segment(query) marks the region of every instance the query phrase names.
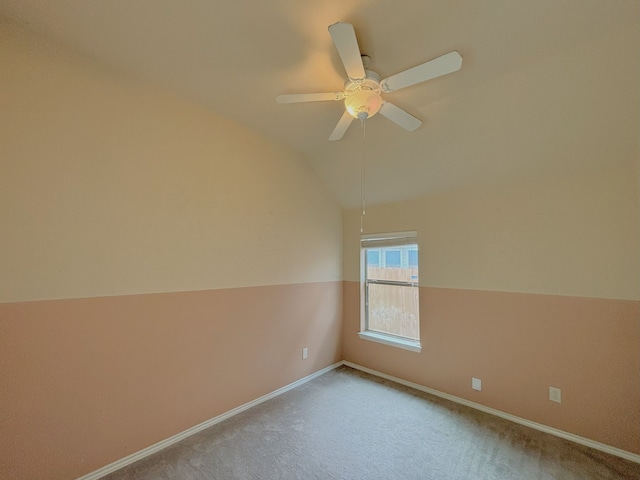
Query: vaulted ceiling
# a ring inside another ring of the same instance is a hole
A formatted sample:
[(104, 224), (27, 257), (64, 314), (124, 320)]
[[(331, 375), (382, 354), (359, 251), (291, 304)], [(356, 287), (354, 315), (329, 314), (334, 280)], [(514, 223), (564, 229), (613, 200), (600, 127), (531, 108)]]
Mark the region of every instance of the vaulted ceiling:
[(364, 146), (367, 166), (367, 195), (369, 203), (384, 203), (470, 185), (503, 181), (521, 176), (546, 175), (602, 165), (611, 160), (611, 152), (637, 134), (640, 75), (640, 3), (635, 0), (398, 0), (259, 1), (167, 0), (0, 0), (0, 15), (141, 78), (173, 90), (301, 153), (344, 207), (357, 206), (360, 196), (360, 165), (363, 149), (362, 129), (355, 121), (341, 142), (327, 141), (344, 108), (339, 101), (281, 105), (274, 101), (277, 94), (343, 90), (345, 74), (326, 27), (337, 21), (353, 23), (362, 51), (371, 57), (371, 68), (384, 77), (457, 49), (464, 59), (461, 71), (390, 94), (386, 97), (425, 122), (416, 132), (408, 133), (380, 115), (367, 120)]

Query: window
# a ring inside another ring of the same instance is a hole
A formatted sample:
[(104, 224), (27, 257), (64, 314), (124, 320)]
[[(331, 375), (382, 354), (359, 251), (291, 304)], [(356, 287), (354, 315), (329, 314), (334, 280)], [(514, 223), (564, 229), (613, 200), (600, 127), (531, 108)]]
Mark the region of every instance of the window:
[(418, 251), (416, 232), (403, 232), (394, 234), (380, 234), (363, 236), (361, 240), (362, 290), (362, 313), (360, 337), (366, 339), (415, 351), (421, 351), (419, 325)]

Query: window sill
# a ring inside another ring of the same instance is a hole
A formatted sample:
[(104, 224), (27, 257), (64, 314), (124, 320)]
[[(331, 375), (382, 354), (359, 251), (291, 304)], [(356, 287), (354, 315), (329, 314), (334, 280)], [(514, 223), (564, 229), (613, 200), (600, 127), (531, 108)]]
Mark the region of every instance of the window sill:
[(360, 331), (358, 334), (361, 339), (375, 342), (415, 352), (421, 352), (421, 344), (418, 342), (376, 332), (368, 331)]

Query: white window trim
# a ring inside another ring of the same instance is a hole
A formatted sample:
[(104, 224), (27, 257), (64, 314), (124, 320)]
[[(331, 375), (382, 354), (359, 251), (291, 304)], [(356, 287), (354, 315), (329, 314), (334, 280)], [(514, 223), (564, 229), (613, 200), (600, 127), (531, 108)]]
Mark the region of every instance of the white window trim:
[(422, 349), (421, 343), (412, 341), (408, 339), (397, 337), (391, 335), (369, 330), (363, 330), (358, 333), (360, 339), (366, 340), (415, 352), (420, 353)]
[(371, 330), (367, 330), (366, 319), (366, 262), (364, 249), (362, 247), (362, 240), (390, 240), (411, 238), (413, 243), (417, 243), (417, 231), (406, 231), (408, 232), (384, 233), (363, 235), (361, 238), (360, 250), (360, 330), (358, 333), (360, 339), (374, 342), (415, 352), (420, 353), (422, 349), (421, 340), (414, 340)]

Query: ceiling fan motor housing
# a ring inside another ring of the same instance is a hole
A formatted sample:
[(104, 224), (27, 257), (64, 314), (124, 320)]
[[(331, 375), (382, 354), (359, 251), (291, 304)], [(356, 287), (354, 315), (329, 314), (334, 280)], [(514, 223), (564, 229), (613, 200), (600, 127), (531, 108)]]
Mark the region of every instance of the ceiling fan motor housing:
[(381, 97), (380, 76), (375, 72), (366, 69), (366, 79), (350, 80), (345, 84), (345, 108), (353, 117), (363, 119), (369, 118), (376, 114), (380, 109), (383, 102)]

